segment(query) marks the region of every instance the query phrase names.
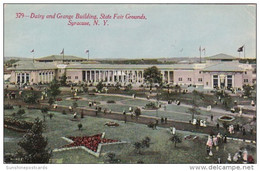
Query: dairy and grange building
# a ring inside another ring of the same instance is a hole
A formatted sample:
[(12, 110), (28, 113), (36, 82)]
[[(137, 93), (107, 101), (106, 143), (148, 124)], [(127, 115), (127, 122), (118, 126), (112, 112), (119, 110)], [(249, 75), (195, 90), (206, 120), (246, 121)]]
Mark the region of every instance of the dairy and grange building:
[(207, 57), (205, 63), (183, 64), (158, 64), (154, 65), (124, 64), (84, 64), (84, 58), (80, 58), (72, 57), (74, 58), (65, 57), (66, 61), (63, 61), (63, 57), (58, 55), (37, 59), (33, 62), (25, 62), (21, 61), (17, 63), (9, 69), (11, 72), (11, 77), (10, 82), (17, 84), (40, 84), (50, 83), (55, 77), (58, 81), (65, 74), (68, 82), (77, 83), (83, 83), (81, 82), (91, 83), (95, 85), (101, 81), (106, 84), (115, 84), (118, 82), (122, 85), (132, 84), (134, 86), (138, 86), (145, 84), (144, 75), (144, 69), (155, 66), (160, 70), (163, 83), (175, 85), (200, 85), (207, 89), (212, 89), (217, 87), (222, 88), (242, 88), (244, 84), (252, 85), (255, 81), (255, 75), (253, 72), (253, 67), (249, 64), (241, 64), (235, 57), (224, 54), (218, 54), (218, 55)]

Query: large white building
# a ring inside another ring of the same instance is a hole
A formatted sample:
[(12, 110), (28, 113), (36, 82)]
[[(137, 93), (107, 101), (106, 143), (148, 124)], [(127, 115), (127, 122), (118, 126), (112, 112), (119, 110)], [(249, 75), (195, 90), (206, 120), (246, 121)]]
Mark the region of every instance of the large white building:
[(62, 56), (53, 56), (37, 59), (33, 62), (17, 62), (11, 69), (11, 77), (10, 82), (17, 84), (22, 84), (26, 83), (30, 84), (47, 83), (51, 82), (55, 77), (58, 81), (65, 73), (68, 82), (78, 83), (85, 82), (96, 84), (101, 81), (107, 84), (114, 84), (118, 82), (125, 86), (130, 83), (135, 86), (138, 86), (146, 83), (143, 76), (145, 68), (155, 66), (160, 70), (162, 77), (164, 83), (176, 85), (176, 84), (183, 85), (202, 85), (206, 89), (212, 89), (217, 87), (222, 88), (242, 88), (244, 84), (252, 85), (255, 81), (256, 78), (253, 67), (249, 64), (240, 64), (237, 58), (223, 54), (218, 54), (218, 55), (207, 57), (205, 63), (185, 64), (173, 64), (167, 65), (163, 64), (151, 65), (130, 65), (126, 64), (122, 65), (114, 64), (82, 64), (83, 60), (73, 57), (73, 59), (66, 57), (66, 62)]

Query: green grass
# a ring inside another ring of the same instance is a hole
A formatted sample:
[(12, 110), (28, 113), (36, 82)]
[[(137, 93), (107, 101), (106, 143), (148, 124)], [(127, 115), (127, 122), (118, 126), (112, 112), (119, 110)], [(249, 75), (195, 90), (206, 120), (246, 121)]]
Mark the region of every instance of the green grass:
[[(219, 156), (225, 161), (229, 152), (233, 154), (241, 147), (246, 147), (247, 143), (233, 141), (226, 144), (225, 151), (223, 146), (220, 147), (220, 151), (217, 153), (213, 151), (214, 155), (211, 159), (206, 159), (206, 151), (205, 146), (207, 135), (197, 134), (194, 135), (199, 135), (200, 139), (199, 141), (185, 140), (175, 148), (173, 143), (168, 140), (171, 136), (168, 129), (160, 128), (153, 130), (144, 125), (130, 122), (125, 124), (123, 121), (113, 121), (119, 123), (120, 127), (108, 127), (104, 125), (106, 122), (114, 120), (92, 117), (86, 117), (79, 121), (71, 121), (72, 115), (63, 115), (60, 113), (54, 112), (55, 114), (52, 120), (46, 117), (46, 129), (43, 134), (48, 138), (48, 146), (52, 149), (61, 147), (67, 144), (69, 144), (60, 137), (67, 136), (75, 136), (92, 135), (104, 132), (106, 133), (105, 138), (127, 141), (128, 143), (126, 144), (103, 146), (101, 151), (101, 155), (98, 159), (82, 150), (74, 150), (59, 152), (54, 152), (52, 159), (59, 163), (107, 163), (106, 153), (112, 152), (116, 154), (116, 158), (120, 159), (122, 163), (135, 163), (139, 160), (141, 160), (145, 163), (214, 163)], [(4, 148), (5, 152), (14, 152), (18, 148), (17, 143), (22, 135), (23, 134), (5, 129), (5, 137), (12, 138), (13, 141), (4, 143)], [(133, 143), (141, 140), (147, 136), (151, 137), (151, 144), (149, 148), (142, 151), (142, 155), (136, 154)], [(42, 113), (38, 110), (26, 110), (26, 114), (20, 119), (31, 121), (38, 117), (42, 118)], [(249, 154), (256, 156), (255, 145), (250, 145)], [(178, 135), (183, 136), (195, 133), (177, 131)], [(13, 111), (9, 110), (5, 110), (5, 116), (10, 115), (14, 110), (17, 111), (17, 106)], [(79, 122), (83, 125), (82, 131), (79, 131), (77, 126)]]

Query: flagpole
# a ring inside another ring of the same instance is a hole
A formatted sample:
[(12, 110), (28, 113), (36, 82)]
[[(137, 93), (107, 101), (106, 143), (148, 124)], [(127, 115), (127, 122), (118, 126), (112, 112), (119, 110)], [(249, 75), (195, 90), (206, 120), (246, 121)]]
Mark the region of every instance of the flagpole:
[(64, 50), (63, 48), (63, 53), (62, 62), (64, 65)]
[(200, 64), (201, 62), (201, 45), (199, 51), (200, 49)]
[(244, 46), (244, 60), (245, 58), (245, 44)]
[(89, 49), (88, 51), (88, 62), (89, 60)]
[(33, 64), (34, 62), (34, 51), (33, 53)]

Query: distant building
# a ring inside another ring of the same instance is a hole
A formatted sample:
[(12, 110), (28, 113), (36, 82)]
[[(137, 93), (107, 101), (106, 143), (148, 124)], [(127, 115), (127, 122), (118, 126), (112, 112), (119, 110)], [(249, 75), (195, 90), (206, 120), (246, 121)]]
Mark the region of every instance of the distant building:
[[(222, 88), (242, 88), (244, 84), (252, 85), (256, 78), (255, 73), (253, 73), (254, 69), (250, 64), (240, 64), (237, 58), (223, 54), (220, 54), (206, 58), (206, 63), (182, 64), (176, 64), (164, 65), (166, 64), (149, 65), (107, 64), (82, 64), (81, 58), (70, 58), (66, 58), (66, 63), (61, 60), (61, 56), (57, 57), (46, 57), (34, 60), (40, 62), (33, 62), (19, 63), (14, 67), (8, 69), (11, 71), (11, 78), (10, 82), (17, 84), (22, 84), (26, 83), (30, 84), (47, 83), (51, 82), (55, 78), (59, 80), (65, 74), (68, 82), (78, 83), (81, 82), (86, 82), (96, 84), (101, 81), (107, 84), (114, 84), (118, 82), (125, 86), (130, 83), (134, 86), (138, 86), (145, 83), (143, 75), (146, 68), (156, 66), (161, 72), (163, 82), (167, 84), (177, 85), (199, 85), (204, 86), (205, 89)], [(77, 59), (81, 62), (76, 62), (76, 59)]]
[(51, 55), (52, 56), (43, 57), (35, 59), (36, 62), (53, 62), (62, 63), (60, 62), (69, 63), (74, 63), (72, 62), (78, 63), (82, 62), (87, 61), (87, 59), (74, 56), (72, 56), (64, 55), (64, 58), (63, 55)]

